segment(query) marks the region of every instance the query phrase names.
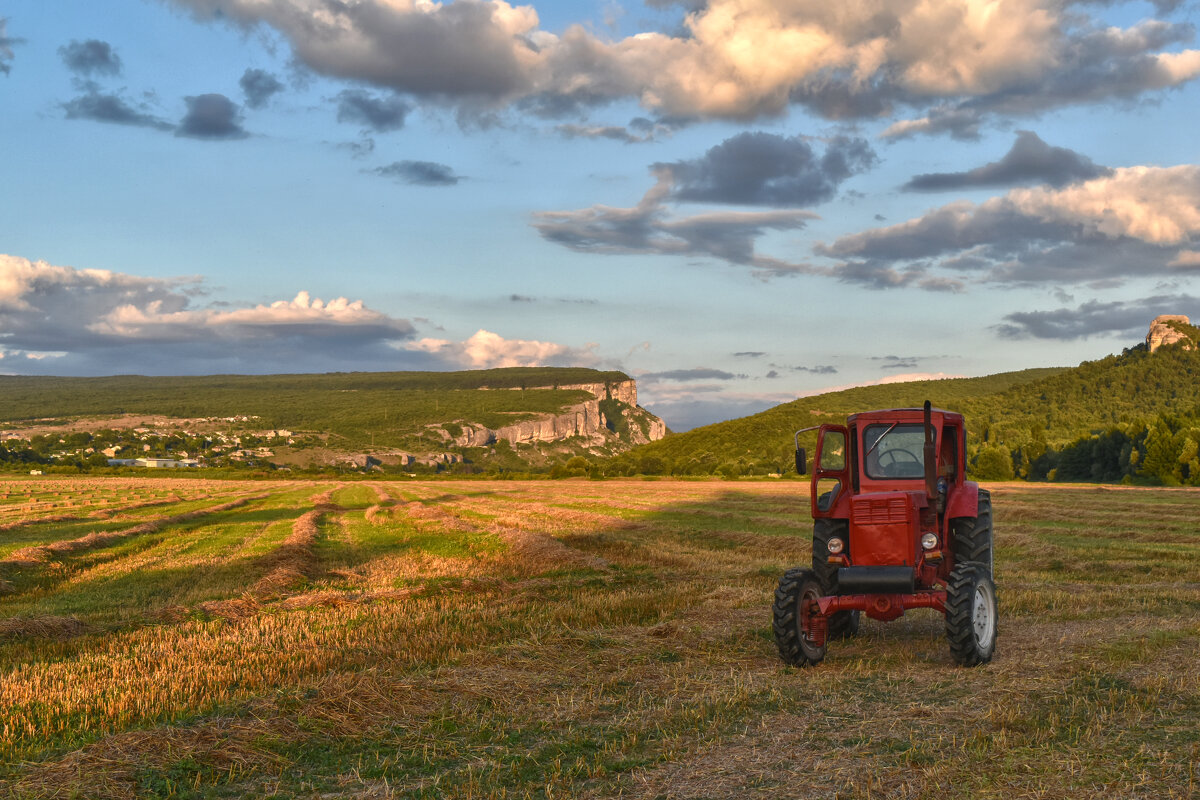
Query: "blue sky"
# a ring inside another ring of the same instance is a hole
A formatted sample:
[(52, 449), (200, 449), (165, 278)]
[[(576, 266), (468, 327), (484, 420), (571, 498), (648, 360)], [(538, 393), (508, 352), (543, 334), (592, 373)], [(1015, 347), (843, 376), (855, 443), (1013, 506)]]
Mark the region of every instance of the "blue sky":
[(560, 2), (529, 6), (474, 0), (456, 2), (281, 0), (7, 0), (0, 8), (0, 374), (189, 374), (469, 368), (539, 364), (619, 368), (638, 378), (642, 403), (678, 430), (744, 414), (829, 387), (938, 375), (976, 375), (1097, 358), (1137, 342), (1157, 313), (1200, 314), (1200, 167), (1197, 162), (1200, 57), (1196, 3), (936, 0)]

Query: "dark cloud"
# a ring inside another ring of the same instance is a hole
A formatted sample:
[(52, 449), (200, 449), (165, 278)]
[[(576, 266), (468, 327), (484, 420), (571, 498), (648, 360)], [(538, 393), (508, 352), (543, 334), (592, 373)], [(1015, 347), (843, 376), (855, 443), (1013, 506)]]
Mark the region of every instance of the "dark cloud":
[(162, 131), (174, 130), (175, 126), (149, 113), (145, 108), (136, 108), (118, 95), (92, 91), (61, 104), (67, 119), (82, 119), (107, 123), (150, 128)]
[(767, 354), (762, 351), (743, 351), (741, 352), (737, 352), (733, 354), (735, 357), (758, 358)]
[(897, 370), (904, 369), (909, 370), (918, 368), (921, 359), (914, 357), (901, 357), (892, 355), (881, 357), (872, 357), (871, 360), (882, 362), (879, 369), (886, 370)]
[(404, 160), (370, 170), (380, 176), (394, 179), (407, 184), (426, 186), (447, 186), (456, 185), (462, 178), (454, 173), (450, 166), (433, 162)]
[(359, 141), (345, 142), (339, 143), (335, 145), (337, 148), (348, 151), (353, 159), (361, 159), (370, 155), (375, 151), (376, 145), (374, 138), (366, 137)]
[(789, 368), (794, 371), (816, 374), (836, 374), (838, 369), (830, 365), (818, 365), (813, 367), (805, 366), (794, 366)]
[(1200, 304), (1200, 298), (1187, 295), (1160, 295), (1135, 300), (1106, 302), (1090, 301), (1076, 307), (1045, 311), (1016, 312), (1005, 315), (1005, 322), (993, 328), (1001, 337), (1011, 339), (1029, 339), (1074, 340), (1097, 336), (1122, 335), (1144, 337), (1149, 322), (1160, 314), (1192, 313)]
[(674, 200), (683, 201), (786, 207), (809, 206), (831, 199), (836, 192), (838, 185), (852, 175), (870, 168), (878, 159), (865, 140), (839, 136), (827, 142), (823, 153), (818, 153), (804, 136), (785, 137), (761, 132), (746, 132), (735, 136), (708, 150), (704, 156), (692, 160), (655, 164), (652, 169), (669, 176), (672, 184), (670, 195)]
[(10, 73), (11, 69), (11, 62), (14, 57), (13, 46), (24, 42), (22, 39), (14, 38), (7, 35), (7, 26), (8, 18), (0, 17), (0, 72), (6, 75)]
[(239, 80), (239, 84), (243, 92), (247, 107), (254, 109), (259, 109), (265, 106), (275, 94), (283, 91), (284, 85), (273, 75), (265, 70), (248, 68)]
[(649, 373), (638, 376), (641, 381), (650, 383), (663, 381), (682, 382), (708, 380), (732, 380), (741, 376), (726, 371), (710, 368), (694, 368), (692, 369), (681, 369)]
[[(677, 6), (689, 12), (701, 11), (707, 4), (707, 0), (644, 0), (645, 5), (656, 8), (669, 8), (673, 6)], [(1180, 2), (1183, 0), (1175, 0), (1175, 2)]]
[(673, 180), (669, 170), (659, 169), (657, 182), (634, 208), (620, 208), (598, 205), (582, 210), (537, 212), (533, 216), (533, 225), (545, 239), (577, 251), (606, 254), (644, 254), (711, 257), (733, 264), (751, 267), (760, 276), (812, 273), (821, 271), (806, 264), (789, 262), (757, 253), (755, 243), (767, 230), (790, 230), (804, 227), (815, 215), (806, 211), (785, 209), (757, 212), (715, 212), (685, 216), (673, 216), (664, 204), (671, 191)]
[[(882, 117), (890, 114), (897, 103), (909, 103), (917, 100), (882, 76), (865, 82), (851, 70), (835, 70), (825, 72), (821, 77), (792, 88), (788, 95), (792, 103), (806, 107), (822, 117), (834, 120), (851, 120)], [(888, 16), (880, 13), (879, 17)]]
[(1113, 170), (1096, 164), (1088, 158), (1067, 148), (1048, 146), (1036, 133), (1029, 131), (1018, 131), (1017, 139), (1008, 153), (999, 160), (964, 172), (952, 173), (929, 173), (916, 176), (901, 188), (910, 191), (933, 191), (956, 190), (985, 187), (1002, 187), (1033, 183), (1042, 183), (1057, 187), (1073, 182), (1111, 175)]
[(651, 142), (654, 138), (653, 134), (636, 133), (629, 128), (621, 126), (611, 126), (568, 124), (557, 125), (556, 130), (566, 138), (576, 138), (595, 139), (599, 138), (608, 139), (629, 144)]
[(771, 369), (764, 377), (768, 379), (775, 379), (779, 377), (779, 373), (775, 370)]
[(117, 76), (121, 74), (122, 64), (120, 59), (107, 42), (94, 39), (82, 41), (73, 40), (57, 50), (68, 69), (80, 75), (90, 76), (95, 75)]
[(516, 303), (550, 303), (574, 305), (599, 305), (599, 300), (587, 298), (551, 297), (538, 297), (513, 293), (509, 296), (508, 301)]
[(976, 141), (981, 138), (980, 129), (983, 119), (983, 113), (979, 110), (965, 107), (957, 108), (940, 105), (930, 109), (925, 117), (915, 120), (906, 120), (895, 123), (883, 132), (883, 137), (895, 140), (909, 138), (918, 135), (933, 135), (946, 134), (959, 141)]
[(899, 269), (879, 260), (850, 260), (841, 263), (823, 273), (832, 276), (842, 282), (879, 290), (894, 288), (913, 287), (933, 291), (957, 293), (965, 290), (963, 281), (943, 276), (930, 275), (928, 263), (909, 264)]
[[(945, 253), (994, 244), (1006, 249), (1026, 247), (1029, 242), (1046, 240), (1057, 241), (1069, 235), (1068, 226), (1031, 217), (1008, 203), (977, 205), (960, 201), (938, 208), (915, 220), (884, 228), (879, 228), (842, 237), (831, 246), (818, 246), (817, 252), (825, 255), (894, 261), (936, 257)], [(993, 257), (1001, 253), (991, 252)]]
[(413, 108), (398, 96), (376, 97), (363, 90), (344, 90), (336, 96), (338, 106), (337, 121), (362, 125), (371, 130), (382, 133), (401, 129), (405, 123), (407, 116)]
[(188, 109), (176, 130), (176, 135), (184, 137), (215, 140), (230, 140), (246, 138), (249, 134), (241, 127), (241, 116), (239, 107), (224, 95), (212, 93), (184, 98)]
[(653, 142), (668, 136), (681, 126), (681, 123), (664, 120), (653, 120), (643, 117), (638, 117), (631, 120), (627, 126), (609, 125), (563, 124), (556, 126), (556, 130), (566, 138), (607, 139), (628, 144)]

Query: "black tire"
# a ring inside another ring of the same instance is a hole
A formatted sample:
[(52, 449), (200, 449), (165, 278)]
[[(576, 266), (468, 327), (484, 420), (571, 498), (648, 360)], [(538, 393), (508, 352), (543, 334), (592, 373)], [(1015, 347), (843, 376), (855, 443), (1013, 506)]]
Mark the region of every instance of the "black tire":
[(996, 644), (998, 616), (996, 595), (994, 583), (982, 565), (971, 563), (957, 564), (952, 571), (948, 582), (945, 621), (947, 635), (953, 659), (961, 666), (975, 666), (989, 662), (993, 656)]
[(994, 537), (990, 494), (988, 490), (980, 489), (978, 493), (977, 516), (973, 518), (959, 518), (952, 520), (952, 549), (956, 565), (971, 562), (982, 566), (987, 572), (989, 576), (993, 575), (993, 543)]
[(818, 664), (825, 658), (826, 645), (817, 646), (805, 635), (805, 621), (814, 602), (823, 594), (820, 585), (813, 571), (803, 568), (792, 568), (781, 577), (773, 606), (773, 629), (780, 656), (785, 663), (795, 666), (806, 666)]
[[(837, 574), (837, 567), (828, 563), (829, 552), (828, 543), (830, 538), (834, 536), (840, 537), (847, 548), (842, 552), (848, 552), (849, 537), (848, 533), (849, 527), (847, 521), (822, 518), (814, 521), (812, 553), (812, 569), (825, 595), (838, 595)], [(832, 639), (845, 639), (857, 635), (860, 622), (860, 611), (837, 611), (830, 617), (828, 625), (828, 636)]]

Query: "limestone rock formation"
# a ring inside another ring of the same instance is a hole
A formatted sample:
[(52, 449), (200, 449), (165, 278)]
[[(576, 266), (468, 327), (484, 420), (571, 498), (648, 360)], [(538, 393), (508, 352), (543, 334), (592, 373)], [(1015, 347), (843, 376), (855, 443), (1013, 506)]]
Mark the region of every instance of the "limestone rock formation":
[[(542, 416), (493, 429), (478, 424), (459, 422), (462, 432), (456, 436), (444, 435), (455, 447), (483, 447), (504, 439), (512, 444), (529, 444), (561, 441), (577, 437), (588, 445), (609, 445), (620, 439), (615, 429), (626, 429), (629, 446), (659, 440), (666, 435), (666, 425), (661, 419), (637, 405), (636, 381), (630, 380), (612, 383), (577, 384), (548, 387), (525, 387), (587, 391), (592, 398), (555, 414)], [(608, 419), (600, 408), (602, 400), (617, 401), (621, 419)]]
[[(1181, 341), (1190, 342), (1189, 337), (1167, 324), (1172, 321), (1190, 325), (1189, 317), (1185, 315), (1159, 315), (1152, 321), (1145, 341), (1151, 353), (1155, 352), (1160, 346), (1177, 343)], [(1189, 345), (1185, 344), (1185, 349), (1190, 349)]]

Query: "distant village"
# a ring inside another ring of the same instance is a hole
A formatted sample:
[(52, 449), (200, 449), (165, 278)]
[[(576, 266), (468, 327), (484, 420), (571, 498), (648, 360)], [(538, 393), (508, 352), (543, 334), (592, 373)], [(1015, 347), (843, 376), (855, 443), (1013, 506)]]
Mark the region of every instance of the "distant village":
[[(284, 429), (234, 432), (223, 430), (202, 431), (136, 427), (129, 429), (103, 429), (92, 431), (50, 432), (28, 436), (14, 431), (0, 432), (0, 443), (10, 450), (22, 449), (62, 466), (97, 466), (157, 468), (193, 468), (236, 465), (253, 466), (260, 461), (273, 458), (280, 446), (304, 445), (292, 431)], [(195, 420), (206, 428), (250, 426), (257, 417), (236, 416)]]

